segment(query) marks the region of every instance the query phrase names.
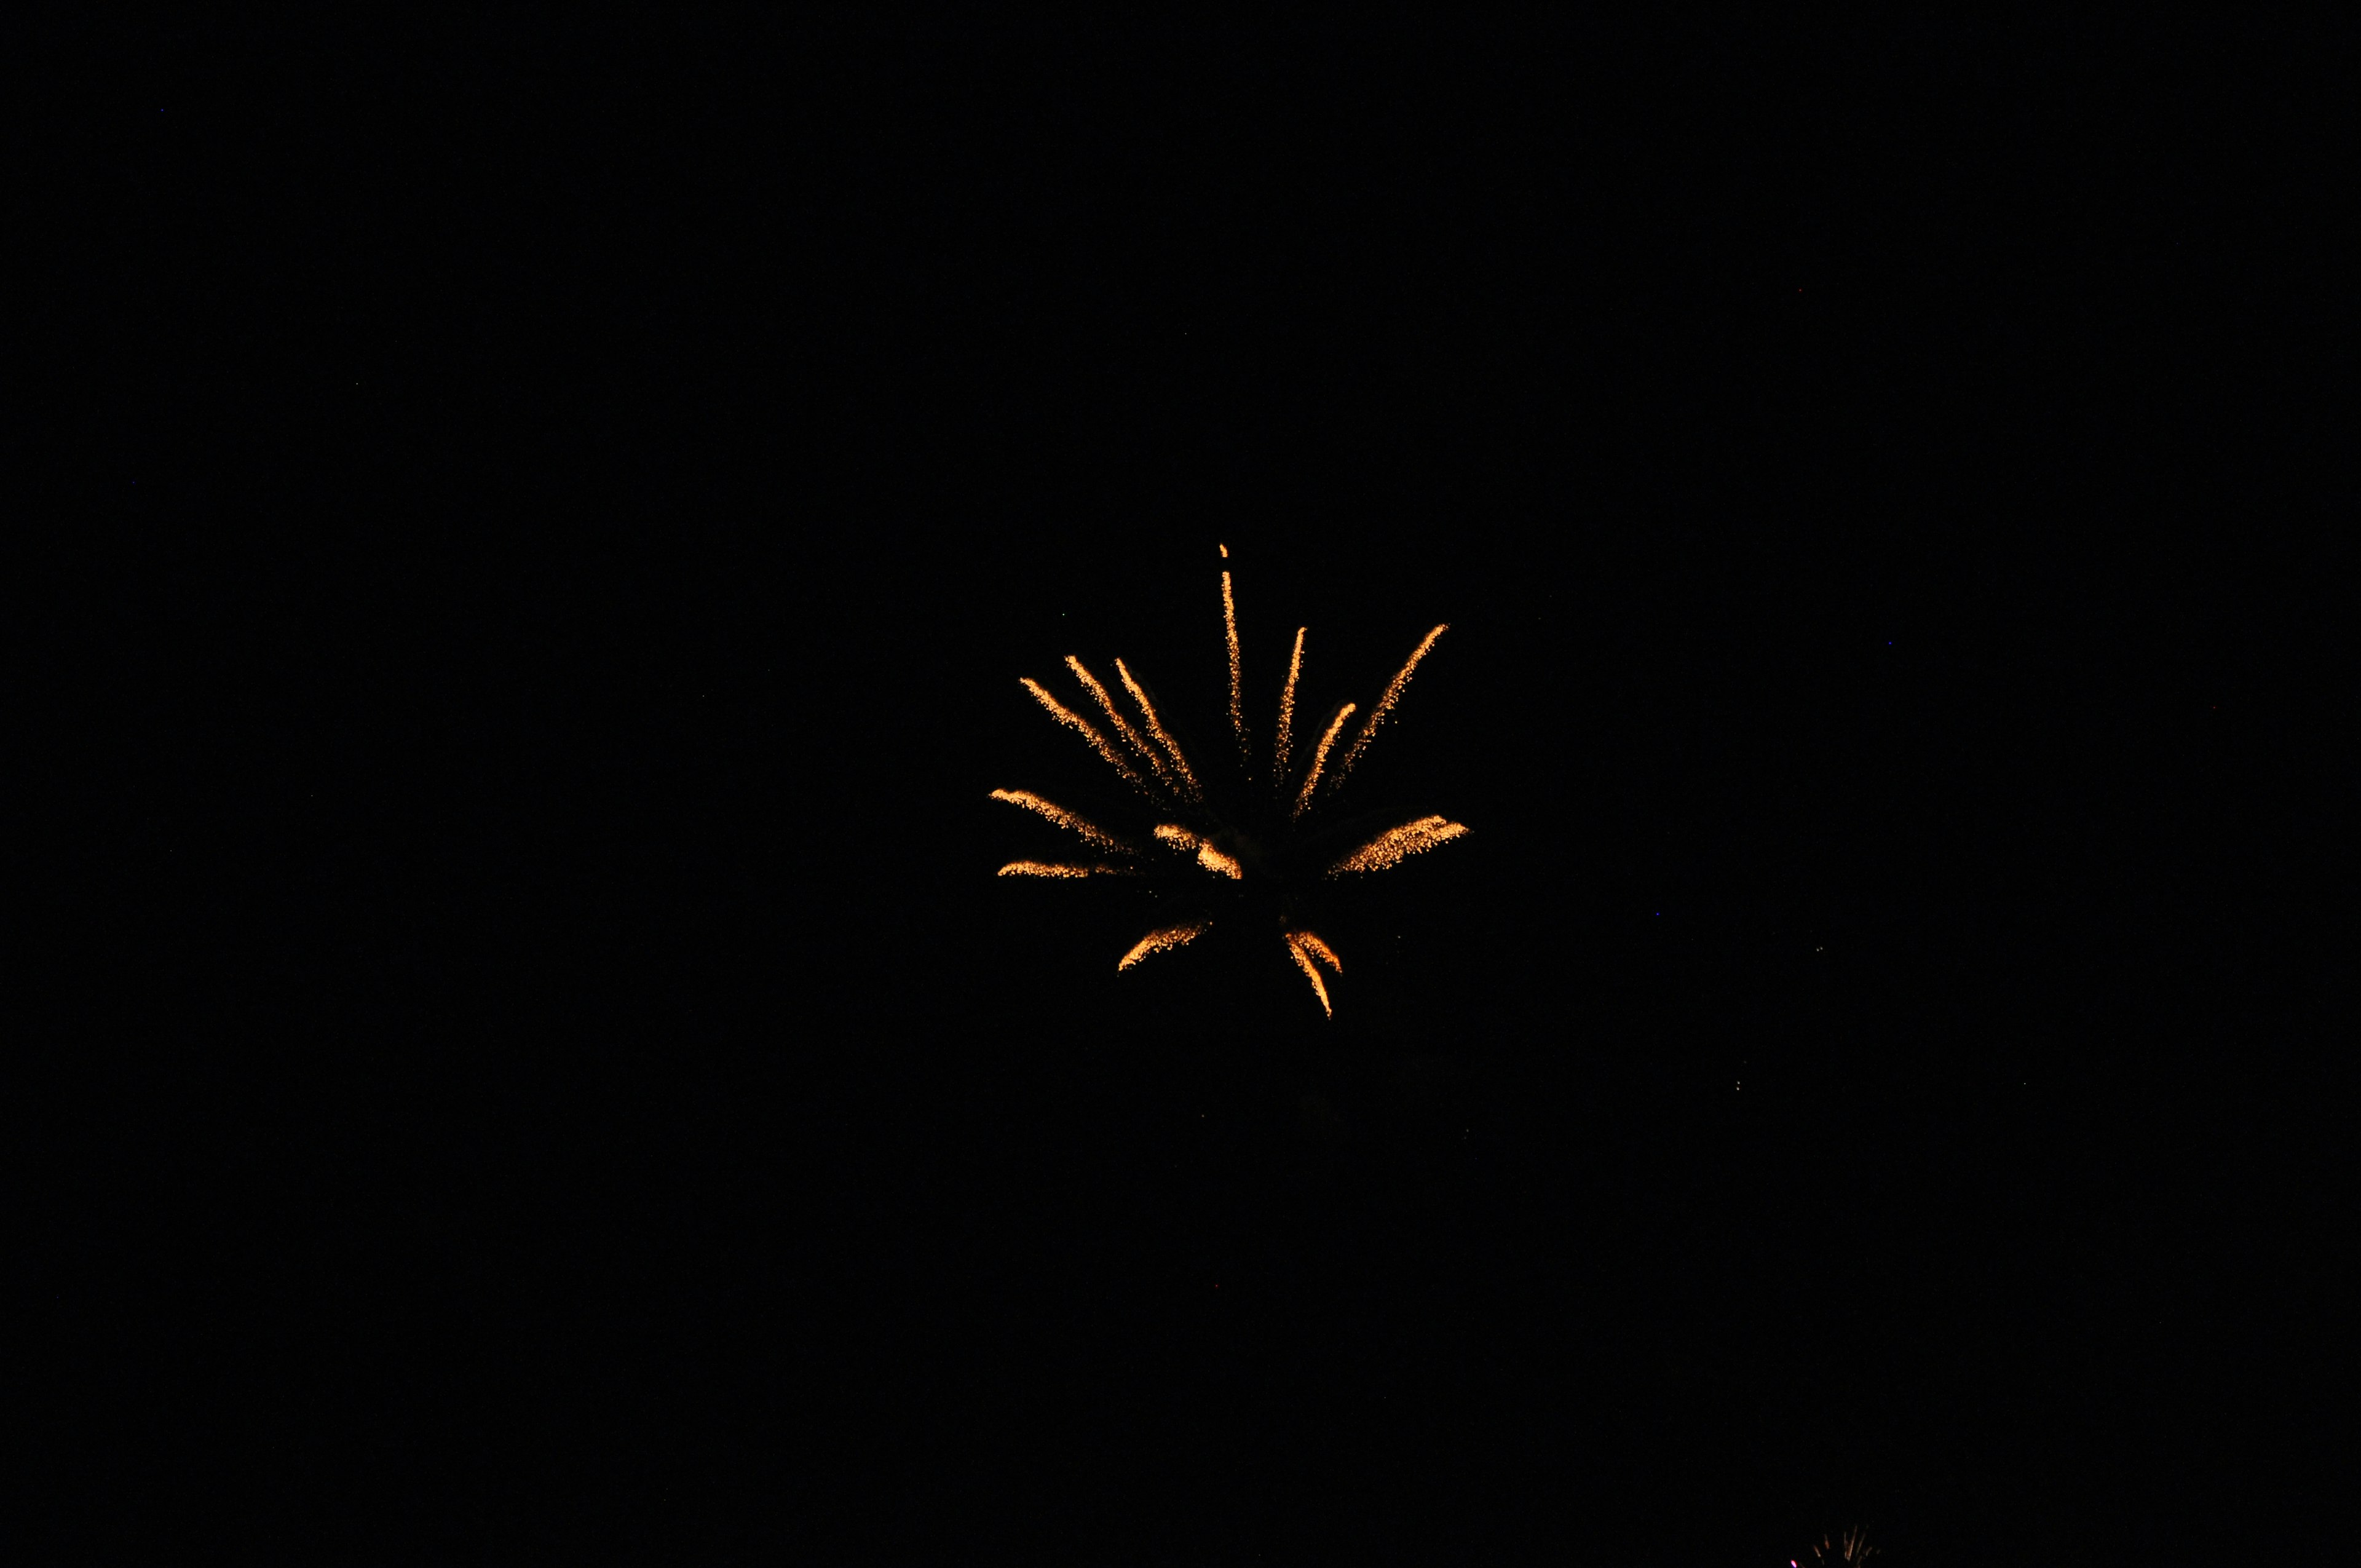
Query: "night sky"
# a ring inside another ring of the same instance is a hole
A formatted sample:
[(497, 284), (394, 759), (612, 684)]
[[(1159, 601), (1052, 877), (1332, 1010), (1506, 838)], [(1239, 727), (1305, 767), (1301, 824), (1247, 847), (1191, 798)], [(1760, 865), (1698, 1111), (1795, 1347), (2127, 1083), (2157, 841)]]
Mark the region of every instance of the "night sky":
[[(162, 1541), (261, 1561), (1782, 1563), (1858, 1522), (1894, 1567), (2213, 1560), (2288, 1530), (2356, 1460), (2327, 1353), (2346, 1227), (2342, 1050), (2304, 1012), (2349, 966), (2282, 934), (2324, 853), (2296, 805), (2333, 740), (2289, 720), (2332, 623), (2290, 593), (2331, 525), (2312, 474), (2351, 409), (2307, 389), (2351, 353), (2304, 148), (2330, 143), (2323, 40), (2267, 23), (1473, 29), (1038, 26), (916, 12), (833, 33), (718, 21), (118, 29), (60, 51), (26, 188), (51, 203), (35, 348), (74, 372), (28, 429), (66, 477), (27, 523), (72, 542), (33, 582), (28, 682), (67, 722), (40, 761), (61, 869), (27, 972), (97, 975), (24, 1014), (49, 1092), (23, 1288), (43, 1320), (28, 1352), (70, 1415), (34, 1448), (36, 1561), (111, 1560)], [(995, 879), (1057, 836), (986, 795), (1023, 787), (1136, 831), (1153, 820), (1017, 684), (1123, 656), (1183, 726), (1218, 743), (1225, 700), (1217, 543), (1236, 575), (1250, 715), (1267, 732), (1293, 629), (1310, 626), (1306, 707), (1370, 701), (1430, 625), (1451, 624), (1355, 778), (1356, 805), (1466, 822), (1470, 836), (1348, 890), (1319, 927), (1345, 961), (1327, 1021), (1279, 947), (1208, 943), (1115, 972), (1144, 921), (1124, 888)]]

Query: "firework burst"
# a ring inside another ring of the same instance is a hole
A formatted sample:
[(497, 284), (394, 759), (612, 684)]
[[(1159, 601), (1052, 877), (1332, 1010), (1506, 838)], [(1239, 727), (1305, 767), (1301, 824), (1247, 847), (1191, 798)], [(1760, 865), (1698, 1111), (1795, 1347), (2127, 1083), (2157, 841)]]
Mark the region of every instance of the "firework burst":
[[(1070, 880), (1112, 877), (1144, 879), (1169, 912), (1116, 961), (1126, 971), (1155, 954), (1187, 947), (1219, 922), (1268, 931), (1275, 959), (1282, 955), (1303, 974), (1324, 1014), (1334, 1015), (1325, 971), (1341, 975), (1344, 963), (1330, 944), (1304, 925), (1304, 899), (1317, 883), (1381, 872), (1467, 833), (1466, 827), (1433, 814), (1388, 826), (1367, 817), (1323, 827), (1318, 808), (1341, 788), (1446, 627), (1438, 624), (1426, 633), (1371, 707), (1342, 703), (1318, 725), (1308, 760), (1297, 758), (1296, 702), (1304, 662), (1305, 629), (1295, 631), (1267, 770), (1257, 767), (1249, 724), (1235, 587), (1226, 565), (1221, 574), (1223, 624), (1228, 674), (1227, 717), (1235, 764), (1214, 772), (1210, 791), (1172, 734), (1150, 693), (1120, 658), (1113, 667), (1137, 714), (1128, 717), (1115, 694), (1078, 656), (1064, 661), (1086, 699), (1070, 707), (1030, 676), (1020, 682), (1058, 724), (1076, 732), (1151, 811), (1155, 820), (1143, 833), (1112, 831), (1027, 790), (994, 789), (990, 796), (1038, 816), (1081, 839), (1093, 857), (1073, 862), (1011, 861), (998, 874)], [(1356, 715), (1360, 723), (1339, 751), (1339, 741)]]
[(1809, 1550), (1815, 1560), (1814, 1568), (1855, 1568), (1872, 1557), (1880, 1555), (1878, 1549), (1869, 1544), (1862, 1530), (1855, 1526), (1839, 1535), (1824, 1535), (1823, 1541)]

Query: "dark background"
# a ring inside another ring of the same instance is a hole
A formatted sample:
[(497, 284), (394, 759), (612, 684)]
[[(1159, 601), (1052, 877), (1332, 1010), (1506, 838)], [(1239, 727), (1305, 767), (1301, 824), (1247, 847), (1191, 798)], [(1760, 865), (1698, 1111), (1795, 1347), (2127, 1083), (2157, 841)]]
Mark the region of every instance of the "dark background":
[[(1028, 26), (919, 14), (832, 33), (739, 20), (119, 28), (59, 51), (21, 185), (63, 218), (20, 229), (49, 280), (24, 313), (55, 389), (24, 428), (63, 471), (23, 665), (68, 721), (41, 757), (65, 870), (27, 970), (80, 976), (26, 1033), (71, 1088), (39, 1101), (29, 1365), (72, 1414), (21, 1447), (47, 1561), (160, 1540), (274, 1559), (1786, 1563), (1826, 1530), (1863, 1521), (1894, 1563), (2190, 1561), (2288, 1542), (2354, 1457), (2327, 1379), (2345, 1075), (2301, 1003), (2350, 963), (2305, 958), (2263, 876), (2306, 870), (2290, 696), (2333, 624), (2285, 589), (2325, 539), (2331, 498), (2306, 478), (2349, 411), (2316, 385), (2351, 353), (2305, 150), (2329, 142), (2331, 39), (2263, 22), (1603, 29)], [(991, 875), (1049, 843), (991, 787), (1125, 810), (1016, 681), (1122, 654), (1203, 733), (1223, 703), (1215, 542), (1231, 547), (1258, 710), (1304, 623), (1312, 700), (1368, 699), (1429, 624), (1450, 631), (1356, 780), (1366, 800), (1468, 822), (1469, 839), (1372, 882), (1327, 930), (1347, 963), (1326, 1023), (1282, 961), (1198, 949), (1114, 974), (1139, 924), (1121, 897)]]

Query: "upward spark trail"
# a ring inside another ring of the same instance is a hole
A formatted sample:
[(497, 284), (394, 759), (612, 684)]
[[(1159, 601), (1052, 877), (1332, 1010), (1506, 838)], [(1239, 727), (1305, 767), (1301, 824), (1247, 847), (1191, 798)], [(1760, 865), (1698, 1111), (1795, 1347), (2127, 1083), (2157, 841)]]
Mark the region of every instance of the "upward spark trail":
[(1368, 747), (1377, 729), (1389, 714), (1409, 683), (1417, 665), (1447, 629), (1447, 624), (1439, 624), (1428, 633), (1390, 683), (1367, 718), (1339, 766), (1334, 778), (1335, 784), (1341, 785), (1354, 765)]
[(1293, 717), (1296, 689), (1301, 669), (1307, 628), (1299, 628), (1294, 640), (1288, 674), (1281, 696), (1278, 718), (1275, 748), (1275, 773), (1282, 782), (1290, 764)]
[(1348, 703), (1343, 706), (1334, 717), (1316, 746), (1312, 762), (1292, 808), (1290, 820), (1300, 819), (1308, 806), (1320, 780), (1323, 765), (1334, 740), (1345, 722), (1356, 710), (1356, 705)]
[(1242, 662), (1231, 574), (1225, 570), (1222, 573), (1222, 589), (1229, 675), (1229, 714), (1243, 765), (1251, 766), (1243, 707)]

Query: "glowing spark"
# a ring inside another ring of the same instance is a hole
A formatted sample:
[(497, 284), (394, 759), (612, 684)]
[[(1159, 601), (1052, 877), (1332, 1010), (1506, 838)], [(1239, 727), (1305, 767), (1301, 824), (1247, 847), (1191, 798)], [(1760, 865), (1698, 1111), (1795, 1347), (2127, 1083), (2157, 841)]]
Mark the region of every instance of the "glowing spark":
[(1320, 780), (1324, 763), (1336, 737), (1345, 722), (1356, 710), (1356, 705), (1347, 702), (1335, 714), (1316, 746), (1312, 761), (1291, 812), (1291, 818), (1300, 818), (1307, 808)]
[(1020, 861), (1004, 865), (996, 874), (1000, 876), (1028, 876), (1057, 879), (1082, 879), (1096, 875), (1112, 875), (1124, 876), (1139, 874), (1134, 868), (1100, 862), (1088, 865), (1074, 865)]
[(1242, 880), (1242, 869), (1239, 861), (1208, 843), (1199, 842), (1196, 857), (1199, 864), (1209, 872), (1226, 876), (1234, 880)]
[(1202, 790), (1177, 744), (1164, 728), (1145, 689), (1132, 675), (1119, 657), (1115, 662), (1119, 675), (1140, 708), (1151, 734), (1165, 750), (1182, 782), (1189, 798), (1193, 802), (1202, 800)]
[(1388, 686), (1366, 720), (1336, 772), (1335, 782), (1340, 786), (1354, 765), (1369, 745), (1377, 729), (1394, 706), (1411, 680), (1414, 669), (1447, 628), (1447, 624), (1435, 626), (1425, 637)]
[(1168, 788), (1178, 789), (1163, 758), (1152, 750), (1115, 707), (1109, 693), (1076, 656), (1069, 655), (1066, 663), (1109, 718), (1126, 745), (1148, 763)]
[(1282, 693), (1278, 719), (1275, 750), (1276, 776), (1283, 778), (1289, 767), (1291, 744), (1291, 729), (1296, 689), (1301, 663), (1306, 629), (1300, 627), (1294, 641), (1288, 674)]
[(1331, 868), (1327, 874), (1332, 877), (1356, 872), (1372, 872), (1388, 869), (1412, 854), (1421, 853), (1469, 832), (1464, 825), (1449, 822), (1439, 815), (1426, 817), (1383, 833)]
[(1326, 1016), (1333, 1018), (1333, 1009), (1327, 991), (1319, 971), (1298, 934), (1289, 934), (1286, 939), (1290, 955), (1310, 981)]
[(1115, 752), (1097, 729), (1060, 703), (1037, 682), (1029, 677), (1020, 677), (1020, 682), (1059, 722), (1080, 732), (1098, 753), (1140, 793), (1153, 796), (1145, 783)]
[(1183, 946), (1193, 940), (1210, 927), (1211, 921), (1200, 921), (1152, 931), (1126, 953), (1117, 965), (1119, 972), (1159, 952)]
[(1185, 852), (1195, 850), (1201, 841), (1195, 834), (1179, 825), (1159, 825), (1153, 830), (1154, 836), (1159, 840)]
[(1290, 934), (1290, 939), (1319, 958), (1336, 972), (1341, 974), (1341, 961), (1328, 945), (1315, 934), (1309, 931), (1297, 931)]
[(1073, 813), (1028, 792), (994, 789), (989, 797), (1012, 804), (1033, 812), (1074, 833), (1094, 846), (1118, 851), (1127, 851), (1131, 846)]
[(1223, 603), (1229, 672), (1229, 714), (1243, 762), (1247, 759), (1248, 747), (1242, 702), (1242, 663), (1231, 574), (1225, 570), (1222, 575)]

